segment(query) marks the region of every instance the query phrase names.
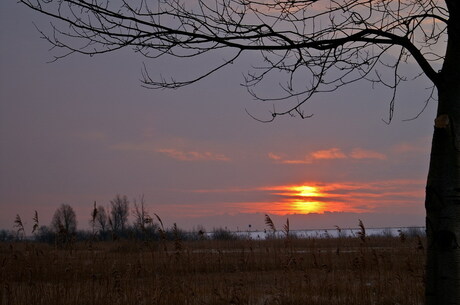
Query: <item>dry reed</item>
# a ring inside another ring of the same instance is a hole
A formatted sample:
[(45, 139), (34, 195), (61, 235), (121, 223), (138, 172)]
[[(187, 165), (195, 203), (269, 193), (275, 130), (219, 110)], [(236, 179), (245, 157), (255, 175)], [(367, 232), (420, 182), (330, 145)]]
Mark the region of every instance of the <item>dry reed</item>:
[(299, 238), (259, 240), (234, 240), (162, 241), (145, 243), (130, 241), (79, 243), (68, 249), (58, 249), (46, 244), (20, 242), (16, 243), (0, 243), (0, 305), (21, 305), (25, 304), (50, 305), (162, 304), (166, 305), (183, 304), (249, 304), (253, 305), (274, 304), (354, 304), (389, 304), (423, 304), (424, 272), (425, 257), (422, 238), (406, 237), (403, 243), (400, 238), (367, 236), (356, 238), (303, 239)]

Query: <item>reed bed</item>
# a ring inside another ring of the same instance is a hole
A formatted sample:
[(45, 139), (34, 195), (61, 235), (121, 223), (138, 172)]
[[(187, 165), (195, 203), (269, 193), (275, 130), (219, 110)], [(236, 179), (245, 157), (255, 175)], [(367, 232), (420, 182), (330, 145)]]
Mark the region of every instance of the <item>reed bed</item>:
[(224, 241), (214, 240), (192, 241), (158, 241), (142, 242), (130, 241), (77, 243), (64, 248), (58, 248), (52, 245), (28, 242), (0, 243), (0, 301), (2, 305), (21, 305), (25, 304), (46, 305), (65, 305), (162, 304), (166, 305), (243, 304), (259, 305), (270, 304), (354, 304), (400, 304), (423, 304), (424, 276), (425, 257), (423, 247), (424, 240), (418, 238), (366, 237), (367, 239), (351, 238), (302, 239), (294, 238), (259, 240), (242, 240)]

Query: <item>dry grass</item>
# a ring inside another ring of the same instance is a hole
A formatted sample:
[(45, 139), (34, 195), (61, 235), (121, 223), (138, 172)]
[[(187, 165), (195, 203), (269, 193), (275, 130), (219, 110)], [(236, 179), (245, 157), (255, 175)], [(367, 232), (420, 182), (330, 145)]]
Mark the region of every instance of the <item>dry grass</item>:
[(219, 241), (170, 241), (165, 244), (132, 242), (88, 243), (76, 244), (70, 249), (57, 249), (46, 244), (26, 243), (0, 244), (0, 305), (15, 305), (32, 304), (39, 305), (144, 304), (255, 304), (354, 304), (422, 304), (425, 256), (417, 238), (408, 238), (402, 241), (398, 238), (380, 237), (366, 237), (365, 242), (357, 238), (319, 239), (295, 239)]

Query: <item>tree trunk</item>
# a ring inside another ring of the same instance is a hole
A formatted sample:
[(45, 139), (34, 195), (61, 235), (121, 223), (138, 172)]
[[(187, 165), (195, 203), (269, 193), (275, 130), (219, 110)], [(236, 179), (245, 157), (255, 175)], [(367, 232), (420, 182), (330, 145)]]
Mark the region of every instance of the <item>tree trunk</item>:
[(448, 42), (445, 59), (437, 84), (438, 90), (438, 109), (433, 138), (430, 165), (427, 184), (425, 205), (427, 214), (426, 222), (427, 234), (426, 301), (426, 305), (445, 305), (460, 304), (460, 24), (459, 19), (460, 5), (459, 1), (446, 1), (450, 15), (448, 29)]

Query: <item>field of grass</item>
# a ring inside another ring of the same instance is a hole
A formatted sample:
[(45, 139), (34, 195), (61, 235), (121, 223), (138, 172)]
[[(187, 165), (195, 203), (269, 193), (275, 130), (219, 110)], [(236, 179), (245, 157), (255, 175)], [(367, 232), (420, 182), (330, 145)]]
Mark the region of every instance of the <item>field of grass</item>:
[(30, 242), (0, 243), (0, 305), (52, 305), (131, 304), (135, 305), (152, 304), (172, 305), (177, 304), (251, 304), (255, 305), (272, 304), (351, 304), (355, 305), (366, 304), (423, 304), (425, 252), (423, 248), (425, 241), (418, 238), (366, 237), (364, 243), (360, 238), (349, 238), (244, 240), (160, 241), (143, 242), (135, 241), (95, 242), (76, 243), (70, 247), (58, 248), (52, 245)]

